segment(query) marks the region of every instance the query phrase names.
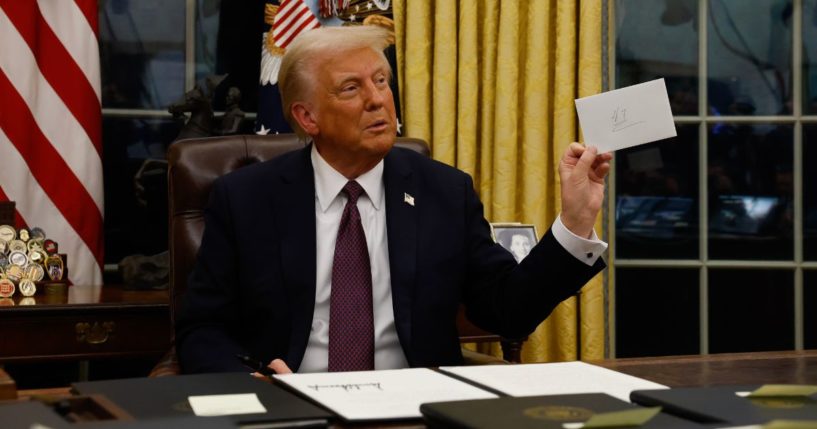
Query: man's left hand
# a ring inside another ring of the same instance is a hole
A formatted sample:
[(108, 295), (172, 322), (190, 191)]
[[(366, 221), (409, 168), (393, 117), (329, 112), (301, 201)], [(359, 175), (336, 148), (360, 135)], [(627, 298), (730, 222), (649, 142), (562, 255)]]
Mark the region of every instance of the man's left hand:
[[(289, 368), (283, 360), (279, 359), (275, 359), (268, 364), (268, 368), (271, 368), (275, 374), (288, 374), (292, 373), (291, 369)], [(262, 374), (258, 372), (251, 373), (252, 376), (266, 381), (271, 382), (272, 380), (271, 376), (267, 376)]]
[(609, 161), (613, 158), (611, 153), (597, 154), (597, 148), (591, 146), (587, 147), (575, 142), (570, 144), (559, 164), (559, 172), (561, 180), (561, 194), (562, 208), (561, 219), (566, 228), (578, 236), (584, 238), (589, 238), (604, 200), (604, 180), (610, 169)]

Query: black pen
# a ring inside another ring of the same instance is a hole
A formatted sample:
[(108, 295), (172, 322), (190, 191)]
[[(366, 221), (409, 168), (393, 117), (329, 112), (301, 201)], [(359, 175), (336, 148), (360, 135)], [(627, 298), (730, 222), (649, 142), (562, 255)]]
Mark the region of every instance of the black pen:
[(273, 369), (265, 365), (259, 360), (251, 357), (247, 355), (240, 354), (236, 354), (236, 357), (246, 366), (254, 371), (266, 376), (270, 376), (276, 374)]

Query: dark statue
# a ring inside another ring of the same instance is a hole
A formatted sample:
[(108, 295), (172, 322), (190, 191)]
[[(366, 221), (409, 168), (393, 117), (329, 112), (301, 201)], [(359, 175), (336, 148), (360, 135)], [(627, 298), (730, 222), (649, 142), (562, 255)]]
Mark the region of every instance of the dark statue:
[(239, 89), (235, 87), (230, 87), (225, 100), (225, 113), (221, 116), (219, 134), (222, 135), (231, 135), (238, 134), (241, 129), (241, 125), (244, 119), (245, 113), (240, 109), (241, 93)]
[[(215, 117), (212, 106), (212, 100), (215, 90), (225, 79), (226, 75), (208, 77), (198, 83), (179, 100), (168, 107), (168, 111), (177, 119), (185, 118), (186, 120), (174, 142), (184, 139), (237, 134), (241, 133), (245, 114), (240, 108), (241, 92), (237, 87), (229, 87), (225, 99), (225, 113)], [(169, 262), (167, 251), (154, 255), (131, 255), (124, 258), (119, 264), (119, 270), (126, 288), (131, 289), (163, 289), (167, 287), (169, 275)], [(167, 161), (163, 159), (145, 159), (133, 178), (134, 196), (139, 207), (149, 210), (160, 201), (166, 201), (167, 183)], [(165, 195), (159, 195), (163, 190)], [(159, 207), (153, 207), (154, 212)]]
[(224, 115), (215, 117), (212, 107), (212, 100), (215, 90), (225, 79), (227, 75), (212, 75), (199, 82), (179, 100), (168, 107), (168, 111), (176, 118), (184, 118), (188, 112), (189, 117), (174, 141), (190, 138), (197, 138), (218, 135), (239, 134), (245, 114), (240, 108), (241, 92), (237, 87), (230, 87), (225, 100), (226, 109)]

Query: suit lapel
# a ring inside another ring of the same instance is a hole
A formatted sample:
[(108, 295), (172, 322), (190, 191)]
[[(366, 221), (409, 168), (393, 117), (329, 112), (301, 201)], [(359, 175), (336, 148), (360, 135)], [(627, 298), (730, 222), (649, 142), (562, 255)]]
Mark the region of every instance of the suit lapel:
[(311, 144), (304, 149), (299, 151), (281, 172), (281, 194), (277, 199), (278, 206), (276, 211), (277, 229), (280, 238), (283, 273), (283, 281), (292, 317), (289, 350), (286, 362), (295, 372), (303, 357), (309, 337), (314, 309), (316, 283), (316, 241), (315, 218), (315, 193), (314, 176), (310, 158)]
[(385, 157), (384, 172), (384, 180), (386, 196), (387, 229), (393, 305), (396, 329), (403, 349), (409, 362), (414, 361), (409, 354), (412, 350), (411, 339), (412, 298), (414, 291), (417, 257), (417, 205), (422, 203), (422, 196), (418, 194), (411, 167), (406, 159), (400, 152), (404, 149), (395, 148)]

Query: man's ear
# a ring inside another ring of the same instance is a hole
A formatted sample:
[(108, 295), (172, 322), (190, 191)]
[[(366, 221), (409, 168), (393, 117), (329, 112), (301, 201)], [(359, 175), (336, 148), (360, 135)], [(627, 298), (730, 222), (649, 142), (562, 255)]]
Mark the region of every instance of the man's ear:
[(294, 103), (291, 107), (291, 112), (292, 116), (299, 125), (308, 135), (313, 136), (317, 135), (319, 132), (319, 128), (314, 113), (311, 108), (303, 103)]

